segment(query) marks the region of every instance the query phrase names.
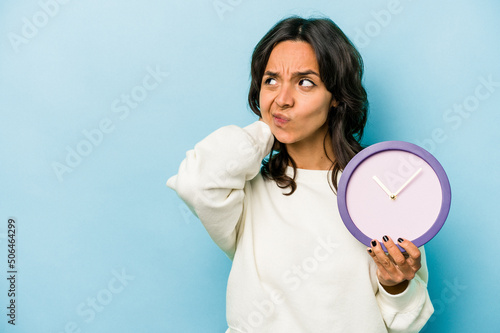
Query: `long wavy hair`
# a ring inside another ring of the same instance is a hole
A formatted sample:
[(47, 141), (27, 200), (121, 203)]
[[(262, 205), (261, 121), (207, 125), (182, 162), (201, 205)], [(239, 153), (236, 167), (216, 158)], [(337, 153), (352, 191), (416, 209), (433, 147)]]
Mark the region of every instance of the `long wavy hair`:
[[(332, 185), (332, 190), (336, 193), (339, 174), (355, 154), (362, 150), (360, 142), (367, 119), (368, 109), (367, 94), (362, 84), (363, 64), (361, 56), (352, 43), (341, 30), (332, 20), (325, 18), (314, 18), (308, 19), (295, 16), (281, 20), (269, 30), (256, 46), (252, 54), (251, 67), (251, 83), (248, 96), (248, 100), (251, 110), (261, 118), (259, 101), (262, 78), (269, 58), (272, 51), (277, 44), (284, 41), (301, 41), (309, 43), (315, 52), (322, 81), (338, 103), (336, 107), (331, 107), (327, 115), (328, 131), (323, 144), (326, 153), (325, 141), (329, 133), (332, 141), (334, 159), (330, 168)], [(271, 153), (263, 162), (261, 173), (265, 179), (273, 179), (281, 189), (290, 187), (290, 192), (284, 195), (291, 195), (296, 189), (297, 185), (295, 181), (297, 168), (295, 162), (287, 152), (286, 145), (275, 139)], [(293, 168), (293, 177), (286, 176), (286, 169), (290, 164)]]

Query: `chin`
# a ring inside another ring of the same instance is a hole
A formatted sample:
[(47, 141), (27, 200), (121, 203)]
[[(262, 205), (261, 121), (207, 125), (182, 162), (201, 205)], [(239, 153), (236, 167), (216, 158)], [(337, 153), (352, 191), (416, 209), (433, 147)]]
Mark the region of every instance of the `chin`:
[(288, 135), (284, 135), (274, 134), (276, 138), (280, 143), (285, 144), (291, 144), (297, 141), (296, 140), (296, 139)]

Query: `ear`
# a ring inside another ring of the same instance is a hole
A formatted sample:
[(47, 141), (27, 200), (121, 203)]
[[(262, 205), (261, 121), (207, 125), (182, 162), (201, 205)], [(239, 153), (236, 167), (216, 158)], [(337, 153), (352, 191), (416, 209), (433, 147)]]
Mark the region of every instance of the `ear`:
[(335, 107), (336, 108), (339, 104), (339, 102), (334, 98), (333, 97), (330, 105), (331, 107)]

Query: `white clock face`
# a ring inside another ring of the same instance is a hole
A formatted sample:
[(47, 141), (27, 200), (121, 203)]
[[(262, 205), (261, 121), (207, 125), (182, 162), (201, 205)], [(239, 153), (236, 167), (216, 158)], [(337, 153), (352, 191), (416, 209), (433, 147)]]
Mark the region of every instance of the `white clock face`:
[(433, 168), (424, 160), (415, 154), (401, 150), (387, 150), (373, 154), (362, 161), (356, 168), (350, 177), (348, 182), (345, 199), (348, 213), (355, 226), (363, 233), (371, 239), (381, 239), (385, 234), (394, 239), (401, 237), (412, 240), (421, 236), (431, 228), (436, 221), (442, 206), (442, 190), (440, 182)]

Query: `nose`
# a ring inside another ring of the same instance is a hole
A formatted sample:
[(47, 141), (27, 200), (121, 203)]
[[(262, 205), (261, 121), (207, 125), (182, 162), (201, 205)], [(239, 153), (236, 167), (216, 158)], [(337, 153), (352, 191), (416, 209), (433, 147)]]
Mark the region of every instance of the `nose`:
[(275, 102), (278, 106), (279, 107), (283, 109), (288, 108), (293, 106), (294, 102), (293, 94), (291, 90), (292, 90), (292, 87), (288, 84), (283, 84), (280, 88), (277, 95), (275, 99)]

